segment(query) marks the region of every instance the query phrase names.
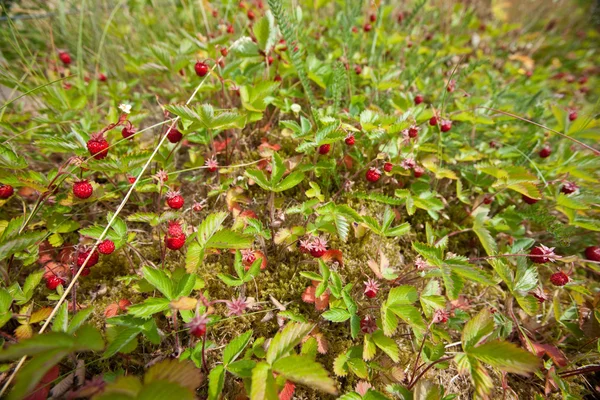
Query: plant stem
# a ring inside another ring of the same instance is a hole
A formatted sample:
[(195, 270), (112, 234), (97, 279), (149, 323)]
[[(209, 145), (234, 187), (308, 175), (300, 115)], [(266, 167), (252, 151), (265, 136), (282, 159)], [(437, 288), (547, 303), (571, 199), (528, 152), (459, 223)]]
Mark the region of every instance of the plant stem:
[(454, 357), (445, 357), (431, 363), (410, 383), (407, 389), (411, 390), (414, 386), (421, 378), (427, 371), (435, 365), (439, 363), (451, 360)]

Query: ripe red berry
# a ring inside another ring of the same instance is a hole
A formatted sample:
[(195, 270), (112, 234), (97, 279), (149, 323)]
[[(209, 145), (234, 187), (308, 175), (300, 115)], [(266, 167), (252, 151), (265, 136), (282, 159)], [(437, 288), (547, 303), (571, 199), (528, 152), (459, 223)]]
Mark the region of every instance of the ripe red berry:
[(128, 181), (131, 185), (132, 184), (136, 181), (136, 177), (134, 176), (130, 176), (128, 177)]
[(176, 192), (171, 192), (167, 193), (167, 205), (172, 209), (177, 210), (182, 208), (184, 204), (184, 199), (178, 191), (174, 191)]
[(370, 22), (375, 22), (376, 20), (376, 15), (374, 14), (370, 14), (369, 18), (370, 20)]
[(190, 328), (190, 332), (194, 337), (198, 338), (202, 338), (205, 334), (207, 329), (205, 324), (199, 324)]
[(228, 34), (232, 34), (234, 33), (234, 29), (232, 25), (228, 25), (227, 28), (227, 32)]
[(491, 196), (485, 195), (483, 199), (483, 203), (487, 205), (491, 204), (493, 202), (493, 198)]
[(553, 253), (545, 250), (542, 246), (538, 246), (533, 248), (532, 249), (529, 254), (529, 256), (532, 261), (536, 263), (546, 263), (550, 261), (550, 258), (546, 256)]
[(70, 55), (66, 52), (61, 51), (60, 53), (59, 51), (59, 58), (63, 64), (68, 65), (71, 63), (71, 59)]
[(251, 21), (255, 19), (255, 15), (253, 11), (252, 10), (248, 10), (247, 15), (248, 19), (251, 20)]
[(393, 168), (393, 164), (389, 162), (387, 162), (385, 163), (383, 168), (385, 172), (391, 172)]
[(365, 284), (364, 295), (369, 298), (374, 298), (376, 297), (379, 290), (379, 286), (378, 282), (372, 279), (368, 279), (364, 284)]
[(223, 57), (226, 57), (228, 54), (228, 49), (225, 47), (224, 47), (220, 49), (220, 52)]
[(280, 82), (282, 81), (282, 77), (278, 74), (276, 76), (275, 74), (274, 81), (276, 82)]
[(369, 315), (368, 315), (364, 317), (363, 317), (360, 322), (360, 327), (361, 331), (365, 334), (370, 334), (376, 331), (377, 329), (376, 319)]
[(358, 75), (360, 75), (362, 72), (362, 67), (360, 65), (356, 65), (354, 68), (355, 73)]
[(170, 221), (169, 224), (167, 234), (165, 237), (165, 241), (166, 247), (172, 250), (177, 250), (184, 246), (186, 240), (186, 236), (182, 229), (180, 224), (175, 221)]
[(572, 182), (566, 181), (561, 188), (561, 192), (565, 194), (569, 194), (573, 193), (578, 190), (578, 186), (574, 183)]
[(408, 134), (410, 138), (416, 138), (418, 135), (419, 129), (416, 125), (412, 125), (408, 130)]
[(91, 184), (90, 184), (88, 180), (78, 180), (80, 181), (76, 181), (73, 185), (72, 190), (74, 196), (80, 199), (86, 199), (90, 197), (93, 193), (93, 188)]
[(372, 167), (368, 169), (366, 173), (366, 179), (370, 182), (376, 182), (380, 179), (381, 175), (381, 172), (376, 168)]
[(367, 23), (363, 26), (363, 27), (364, 32), (368, 32), (371, 31), (372, 27), (371, 24)]
[(440, 128), (442, 132), (447, 132), (451, 129), (452, 125), (452, 121), (448, 120), (442, 120), (440, 127)]
[(326, 249), (324, 248), (314, 248), (310, 250), (310, 252), (311, 256), (317, 258), (321, 257), (324, 253), (325, 255)]
[(274, 60), (272, 56), (268, 56), (266, 59), (267, 63), (269, 66), (273, 64)]
[(415, 106), (416, 105), (420, 105), (419, 104), (423, 103), (424, 99), (422, 95), (416, 95), (414, 99)]
[(585, 251), (586, 259), (594, 261), (600, 262), (600, 247), (598, 246), (590, 246), (585, 249)]
[(105, 138), (101, 135), (94, 135), (87, 141), (87, 148), (89, 152), (94, 158), (99, 160), (105, 158), (108, 154), (108, 150), (109, 144)]
[(522, 195), (522, 199), (525, 203), (530, 204), (534, 204), (538, 202), (538, 200), (536, 199), (534, 199), (524, 195)]
[(429, 125), (432, 126), (436, 126), (438, 122), (438, 118), (436, 116), (432, 116), (429, 120)]
[(181, 140), (183, 136), (182, 134), (177, 128), (173, 127), (167, 134), (167, 139), (172, 143), (177, 143)]
[(99, 253), (107, 255), (113, 253), (115, 249), (115, 245), (113, 241), (109, 239), (106, 239), (98, 245), (98, 249)]
[(561, 271), (560, 271), (551, 275), (550, 280), (553, 285), (558, 286), (562, 286), (566, 285), (569, 281), (569, 279), (568, 275)]
[(320, 146), (318, 150), (319, 154), (324, 155), (328, 154), (331, 148), (331, 145), (329, 144), (324, 144)]
[(423, 168), (419, 166), (415, 166), (414, 170), (413, 168), (413, 173), (415, 177), (416, 178), (420, 178), (424, 173), (425, 172)]
[(352, 32), (354, 33), (358, 33), (358, 28), (355, 26), (352, 27)]
[(126, 138), (130, 138), (131, 136), (135, 134), (136, 130), (132, 127), (124, 127), (122, 130), (122, 137), (126, 139)]
[(549, 157), (551, 153), (551, 149), (549, 145), (544, 145), (544, 147), (540, 150), (539, 155), (541, 158), (545, 158)]
[(89, 275), (91, 271), (91, 269), (87, 267), (83, 268), (83, 269), (80, 275), (80, 276), (84, 277)]
[(56, 275), (52, 275), (46, 279), (46, 287), (50, 290), (54, 290), (60, 285), (64, 285), (65, 281), (57, 276)]
[(573, 110), (569, 112), (568, 117), (570, 121), (575, 121), (573, 120), (577, 119), (578, 115), (576, 111)]
[(349, 146), (351, 146), (355, 144), (355, 136), (353, 135), (348, 135), (345, 139), (345, 143)]
[[(90, 253), (91, 250), (84, 250), (86, 251), (81, 251), (78, 253), (77, 260), (77, 265), (78, 267), (82, 267), (85, 261)], [(97, 264), (99, 260), (99, 254), (96, 250), (92, 254), (85, 267), (90, 268)]]
[(0, 199), (6, 199), (10, 198), (13, 194), (14, 192), (14, 188), (10, 185), (8, 185), (0, 184)]
[(101, 82), (106, 82), (107, 80), (107, 76), (103, 73), (99, 73), (98, 78)]
[(194, 67), (195, 71), (195, 72), (199, 77), (203, 77), (207, 75), (209, 71), (209, 68), (207, 64), (203, 62), (197, 61)]

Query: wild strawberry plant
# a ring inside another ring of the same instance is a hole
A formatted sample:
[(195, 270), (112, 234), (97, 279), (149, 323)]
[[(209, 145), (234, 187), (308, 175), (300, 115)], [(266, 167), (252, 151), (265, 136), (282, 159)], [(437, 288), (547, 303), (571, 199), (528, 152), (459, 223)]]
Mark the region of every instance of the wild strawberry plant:
[(589, 0), (487, 7), (485, 2), (282, 1), (167, 2), (143, 1), (81, 2), (72, 10), (49, 2), (26, 14), (29, 1), (3, 2), (1, 54), (0, 159), (0, 398), (173, 398), (244, 399), (339, 398), (343, 399), (588, 398), (598, 397), (600, 233), (600, 120), (598, 116), (598, 31)]

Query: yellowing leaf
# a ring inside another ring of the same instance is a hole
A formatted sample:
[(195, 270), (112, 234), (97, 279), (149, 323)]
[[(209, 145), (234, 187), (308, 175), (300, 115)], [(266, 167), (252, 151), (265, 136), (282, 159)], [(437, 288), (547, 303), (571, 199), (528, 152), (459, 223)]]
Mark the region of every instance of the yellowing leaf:
[(170, 303), (170, 307), (177, 310), (194, 310), (196, 307), (198, 301), (194, 298), (188, 297), (181, 297), (176, 300), (171, 301)]

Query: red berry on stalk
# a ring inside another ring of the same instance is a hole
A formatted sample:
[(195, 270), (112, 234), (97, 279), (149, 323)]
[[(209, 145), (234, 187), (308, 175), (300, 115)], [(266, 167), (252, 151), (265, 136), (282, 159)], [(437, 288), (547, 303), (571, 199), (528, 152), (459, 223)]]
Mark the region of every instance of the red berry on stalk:
[(127, 127), (127, 126), (123, 128), (121, 132), (122, 133), (122, 137), (126, 139), (129, 138), (135, 134), (136, 130), (132, 127)]
[(59, 58), (63, 64), (67, 65), (68, 66), (71, 62), (71, 58), (69, 54), (66, 52), (63, 51), (59, 52)]
[(278, 74), (276, 76), (275, 74), (274, 81), (276, 82), (280, 82), (282, 81), (282, 77)]
[(416, 178), (420, 178), (424, 173), (425, 172), (423, 168), (419, 166), (417, 166), (413, 169), (413, 173)]
[(566, 285), (569, 281), (569, 278), (567, 274), (561, 271), (560, 271), (551, 275), (550, 280), (553, 285), (558, 286), (562, 286)]
[(98, 249), (99, 253), (106, 255), (113, 253), (115, 249), (115, 245), (113, 241), (109, 239), (106, 239), (98, 245)]
[[(85, 261), (90, 253), (91, 250), (87, 249), (89, 250), (81, 251), (79, 252), (77, 258), (77, 265), (78, 267), (82, 267)], [(85, 267), (90, 268), (97, 264), (99, 260), (99, 253), (96, 251), (94, 251), (88, 261)]]
[(420, 105), (419, 104), (423, 103), (424, 99), (422, 95), (416, 95), (414, 99), (415, 106), (416, 105)]
[(529, 258), (536, 263), (546, 263), (552, 261), (554, 256), (555, 256), (554, 252), (554, 248), (549, 248), (543, 245), (533, 247), (529, 254)]
[(234, 32), (234, 27), (232, 25), (228, 25), (227, 28), (227, 33), (229, 34), (233, 34)]
[(448, 120), (442, 120), (440, 127), (440, 128), (442, 132), (449, 132), (452, 126), (452, 121)]
[(544, 147), (540, 150), (539, 155), (541, 158), (545, 158), (549, 157), (551, 153), (551, 149), (549, 145), (544, 145)]
[(366, 179), (370, 182), (376, 182), (380, 179), (381, 175), (381, 171), (380, 171), (376, 168), (372, 167), (368, 169), (366, 173)]
[(376, 319), (369, 315), (368, 315), (364, 317), (363, 317), (360, 322), (360, 327), (361, 331), (365, 334), (370, 334), (376, 331), (377, 329)]
[(205, 315), (196, 315), (190, 322), (185, 325), (190, 330), (190, 334), (197, 338), (202, 338), (206, 333), (208, 320)]
[(196, 73), (199, 77), (203, 77), (207, 75), (209, 71), (209, 68), (207, 64), (203, 62), (197, 61), (194, 67)]
[(389, 162), (387, 162), (385, 163), (383, 168), (385, 172), (391, 172), (393, 168), (393, 164)]
[(320, 146), (318, 150), (319, 154), (324, 155), (328, 154), (330, 150), (331, 146), (330, 144), (324, 144)]
[(429, 120), (429, 125), (432, 126), (436, 126), (438, 123), (438, 118), (436, 116), (432, 116)]
[(379, 290), (379, 286), (378, 282), (372, 279), (368, 279), (364, 284), (365, 284), (364, 295), (369, 298), (374, 298), (376, 297)]
[(353, 33), (357, 33), (358, 31), (358, 29), (355, 25), (353, 28), (352, 26), (352, 31)]
[(224, 47), (220, 49), (220, 52), (223, 57), (226, 57), (228, 54), (228, 49), (225, 47)]
[(522, 199), (525, 203), (530, 204), (534, 204), (538, 202), (538, 200), (536, 199), (534, 199), (524, 195), (522, 195)]
[(376, 20), (376, 15), (374, 14), (370, 14), (369, 18), (370, 20), (370, 22), (375, 22)]
[(54, 290), (60, 285), (64, 285), (65, 281), (57, 276), (55, 275), (51, 275), (53, 276), (48, 277), (46, 281), (46, 287), (50, 290)]
[(483, 199), (483, 203), (487, 205), (491, 204), (493, 202), (493, 198), (491, 196), (485, 195)]
[(108, 154), (108, 150), (109, 144), (102, 134), (94, 135), (88, 140), (87, 144), (87, 148), (89, 152), (94, 158), (99, 160), (105, 158)]
[(248, 10), (247, 15), (248, 19), (251, 20), (251, 21), (255, 19), (255, 15), (253, 11), (252, 10)]
[(573, 121), (577, 119), (578, 115), (576, 111), (572, 110), (573, 111), (570, 111), (568, 115), (569, 121)]
[(565, 194), (569, 194), (573, 193), (578, 190), (579, 187), (574, 183), (572, 182), (566, 181), (561, 188), (561, 192)]
[(594, 261), (600, 262), (600, 247), (598, 246), (590, 246), (585, 249), (585, 253), (586, 259)]
[(367, 23), (363, 26), (363, 31), (366, 32), (367, 32), (371, 31), (372, 27), (371, 24)]
[(420, 128), (415, 125), (412, 125), (408, 130), (408, 134), (410, 138), (416, 138), (418, 135), (419, 129)]
[(183, 135), (177, 128), (173, 127), (174, 128), (171, 128), (167, 134), (167, 138), (169, 142), (173, 143), (177, 143), (182, 139)]
[(91, 273), (91, 269), (87, 267), (83, 268), (83, 269), (80, 275), (80, 276), (84, 277), (89, 275)]
[(91, 184), (90, 184), (88, 180), (78, 180), (80, 181), (76, 181), (73, 185), (72, 190), (74, 196), (80, 199), (86, 199), (90, 197), (93, 193), (93, 188)]
[(355, 144), (355, 136), (351, 134), (345, 138), (345, 143), (349, 146), (351, 146)]
[(267, 62), (269, 66), (273, 64), (274, 60), (272, 56), (268, 56), (266, 59)]
[(356, 65), (354, 68), (355, 73), (358, 75), (360, 75), (362, 72), (362, 67), (360, 65)]
[(167, 205), (172, 209), (177, 210), (182, 208), (184, 204), (184, 199), (181, 195), (179, 191), (171, 191), (167, 193)]
[(7, 185), (1, 184), (0, 187), (0, 199), (6, 199), (10, 198), (13, 194), (14, 193), (14, 189), (11, 185)]
[(175, 221), (170, 221), (166, 236), (165, 237), (165, 241), (166, 247), (172, 250), (177, 250), (184, 246), (186, 240), (186, 236), (182, 229), (180, 224)]
[(98, 77), (99, 81), (103, 82), (107, 81), (107, 76), (103, 73), (99, 73)]

